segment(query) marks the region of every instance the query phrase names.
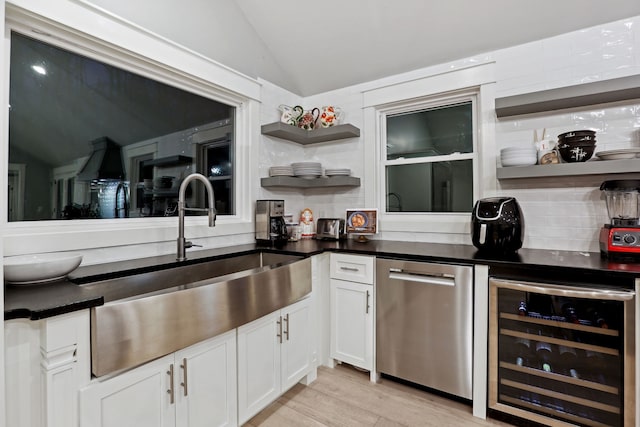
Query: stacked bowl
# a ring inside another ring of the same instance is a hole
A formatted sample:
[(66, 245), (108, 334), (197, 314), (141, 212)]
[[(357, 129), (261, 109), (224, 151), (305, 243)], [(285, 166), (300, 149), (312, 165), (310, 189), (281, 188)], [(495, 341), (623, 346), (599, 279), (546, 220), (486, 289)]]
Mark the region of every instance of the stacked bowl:
[(558, 135), (558, 150), (562, 159), (566, 162), (584, 162), (590, 159), (594, 152), (596, 145), (595, 131), (587, 130), (579, 130), (565, 133)]
[(532, 146), (528, 147), (511, 147), (505, 148), (500, 151), (501, 163), (503, 167), (518, 166), (524, 166), (535, 165), (537, 162), (537, 151), (535, 147)]

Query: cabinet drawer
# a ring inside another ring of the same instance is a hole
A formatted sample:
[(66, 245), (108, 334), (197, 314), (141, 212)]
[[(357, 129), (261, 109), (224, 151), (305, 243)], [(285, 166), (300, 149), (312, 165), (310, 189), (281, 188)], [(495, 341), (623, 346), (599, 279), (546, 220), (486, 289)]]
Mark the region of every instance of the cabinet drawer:
[(374, 278), (374, 257), (344, 254), (331, 254), (330, 263), (330, 277), (332, 278), (361, 283), (369, 284), (373, 284)]

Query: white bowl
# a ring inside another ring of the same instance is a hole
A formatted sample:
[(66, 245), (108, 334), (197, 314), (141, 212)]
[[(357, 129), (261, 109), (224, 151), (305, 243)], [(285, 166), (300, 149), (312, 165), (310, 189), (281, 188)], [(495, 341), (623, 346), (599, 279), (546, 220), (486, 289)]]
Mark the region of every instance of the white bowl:
[(502, 158), (501, 161), (502, 166), (508, 167), (513, 166), (524, 166), (535, 165), (537, 162), (537, 157), (535, 156), (532, 157), (528, 156), (523, 156), (521, 157), (508, 158), (506, 159)]
[(15, 284), (22, 284), (43, 283), (58, 280), (65, 277), (79, 266), (82, 260), (82, 256), (77, 254), (57, 253), (48, 253), (9, 257), (4, 259), (4, 278), (6, 283)]
[(537, 151), (535, 147), (506, 147), (508, 148), (501, 149), (500, 152), (501, 155), (512, 154), (527, 154), (534, 153), (534, 155)]

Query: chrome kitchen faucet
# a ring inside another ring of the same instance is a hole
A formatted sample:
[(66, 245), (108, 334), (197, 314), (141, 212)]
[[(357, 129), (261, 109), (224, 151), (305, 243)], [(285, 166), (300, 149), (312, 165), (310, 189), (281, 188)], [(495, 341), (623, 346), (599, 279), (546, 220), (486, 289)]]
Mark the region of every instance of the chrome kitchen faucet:
[[(184, 218), (186, 210), (193, 211), (207, 211), (208, 213), (209, 227), (215, 227), (216, 211), (214, 205), (214, 191), (212, 186), (207, 177), (198, 173), (194, 173), (189, 175), (184, 179), (179, 188), (178, 211), (178, 216), (179, 222), (178, 227), (177, 250), (177, 261), (182, 261), (186, 260), (186, 249), (195, 245), (190, 241), (186, 241), (184, 234)], [(185, 191), (189, 184), (192, 180), (200, 180), (205, 186), (207, 190), (209, 208), (185, 208)]]

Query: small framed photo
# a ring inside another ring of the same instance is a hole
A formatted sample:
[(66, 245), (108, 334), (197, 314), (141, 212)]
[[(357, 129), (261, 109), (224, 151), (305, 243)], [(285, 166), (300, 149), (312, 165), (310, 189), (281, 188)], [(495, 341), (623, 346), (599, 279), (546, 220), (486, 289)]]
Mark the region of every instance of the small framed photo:
[(346, 209), (346, 230), (347, 234), (376, 234), (378, 227), (378, 213), (377, 209)]

